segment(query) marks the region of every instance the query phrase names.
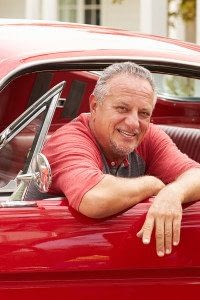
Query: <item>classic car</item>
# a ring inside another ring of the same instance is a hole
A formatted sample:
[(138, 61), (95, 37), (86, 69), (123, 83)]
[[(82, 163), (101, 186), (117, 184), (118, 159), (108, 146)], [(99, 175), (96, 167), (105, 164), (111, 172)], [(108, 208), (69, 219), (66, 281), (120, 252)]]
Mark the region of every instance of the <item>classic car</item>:
[(62, 299), (170, 299), (196, 299), (200, 291), (200, 202), (191, 203), (184, 205), (180, 244), (173, 248), (172, 254), (158, 257), (156, 253), (154, 240), (148, 245), (143, 245), (136, 235), (142, 224), (152, 199), (148, 199), (123, 212), (108, 218), (97, 220), (88, 218), (73, 210), (64, 196), (49, 197), (46, 193), (45, 199), (26, 199), (26, 193), (30, 182), (35, 183), (40, 191), (47, 192), (51, 179), (48, 162), (40, 153), (45, 141), (55, 130), (81, 113), (89, 111), (88, 98), (103, 68), (114, 62), (123, 61), (133, 61), (147, 68), (154, 73), (158, 91), (158, 99), (151, 121), (162, 127), (171, 137), (181, 150), (200, 163), (200, 46), (167, 38), (96, 26), (51, 22), (16, 20), (0, 20), (0, 188), (0, 299), (50, 299), (58, 297)]

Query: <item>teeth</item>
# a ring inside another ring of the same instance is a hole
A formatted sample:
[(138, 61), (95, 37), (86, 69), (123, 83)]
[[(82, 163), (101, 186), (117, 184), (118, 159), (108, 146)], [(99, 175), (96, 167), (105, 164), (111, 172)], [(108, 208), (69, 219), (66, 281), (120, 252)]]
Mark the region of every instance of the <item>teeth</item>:
[(131, 137), (135, 136), (135, 133), (130, 133), (122, 130), (118, 130), (123, 134)]

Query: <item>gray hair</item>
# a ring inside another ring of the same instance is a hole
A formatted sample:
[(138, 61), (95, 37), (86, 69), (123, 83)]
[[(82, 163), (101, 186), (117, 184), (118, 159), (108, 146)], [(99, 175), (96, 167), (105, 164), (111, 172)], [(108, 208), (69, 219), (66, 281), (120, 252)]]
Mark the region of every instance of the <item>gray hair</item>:
[(103, 101), (104, 97), (108, 94), (108, 89), (107, 82), (112, 78), (118, 75), (123, 74), (133, 76), (137, 78), (141, 78), (147, 80), (150, 84), (154, 93), (154, 100), (153, 104), (155, 105), (156, 101), (156, 89), (153, 77), (150, 71), (143, 67), (136, 64), (132, 62), (123, 62), (121, 63), (116, 63), (111, 65), (104, 69), (99, 78), (94, 89), (93, 94), (96, 98), (99, 101)]

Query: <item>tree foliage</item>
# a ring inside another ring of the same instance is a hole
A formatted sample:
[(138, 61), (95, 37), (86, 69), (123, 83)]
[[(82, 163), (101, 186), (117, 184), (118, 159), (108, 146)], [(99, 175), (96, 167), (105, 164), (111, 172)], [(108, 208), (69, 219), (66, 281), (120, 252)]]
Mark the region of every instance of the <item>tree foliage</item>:
[(191, 21), (195, 19), (196, 15), (196, 0), (182, 0), (180, 3), (179, 8), (179, 12), (184, 21)]
[[(168, 15), (169, 13), (169, 17), (176, 17), (181, 16), (182, 19), (187, 22), (188, 21), (192, 21), (195, 19), (196, 15), (196, 0), (179, 0), (178, 2), (177, 10), (175, 11), (170, 11), (169, 9)], [(170, 4), (175, 1), (173, 0), (168, 0), (168, 7), (170, 7)]]
[[(169, 16), (172, 15), (176, 17), (177, 16), (181, 16), (184, 21), (191, 21), (195, 19), (196, 15), (196, 0), (181, 0), (179, 1), (178, 10), (175, 12), (169, 12)], [(115, 4), (120, 4), (125, 0), (112, 0), (112, 3)], [(170, 3), (171, 2), (175, 0), (168, 0), (168, 8)]]
[(114, 4), (118, 4), (116, 3), (120, 4), (125, 0), (112, 0), (113, 5)]

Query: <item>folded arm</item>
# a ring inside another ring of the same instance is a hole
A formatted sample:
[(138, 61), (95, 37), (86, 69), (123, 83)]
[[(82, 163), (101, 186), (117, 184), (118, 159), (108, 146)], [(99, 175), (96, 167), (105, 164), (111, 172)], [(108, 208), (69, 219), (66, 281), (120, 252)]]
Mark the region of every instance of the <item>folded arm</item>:
[(123, 178), (117, 177), (110, 175), (105, 175), (103, 179), (95, 186), (86, 193), (83, 197), (81, 203), (79, 207), (79, 211), (83, 214), (89, 217), (96, 218), (101, 218), (106, 217), (112, 215), (129, 208), (134, 205), (143, 200), (157, 194), (164, 186), (163, 182), (155, 177), (151, 176), (146, 176), (135, 178)]

